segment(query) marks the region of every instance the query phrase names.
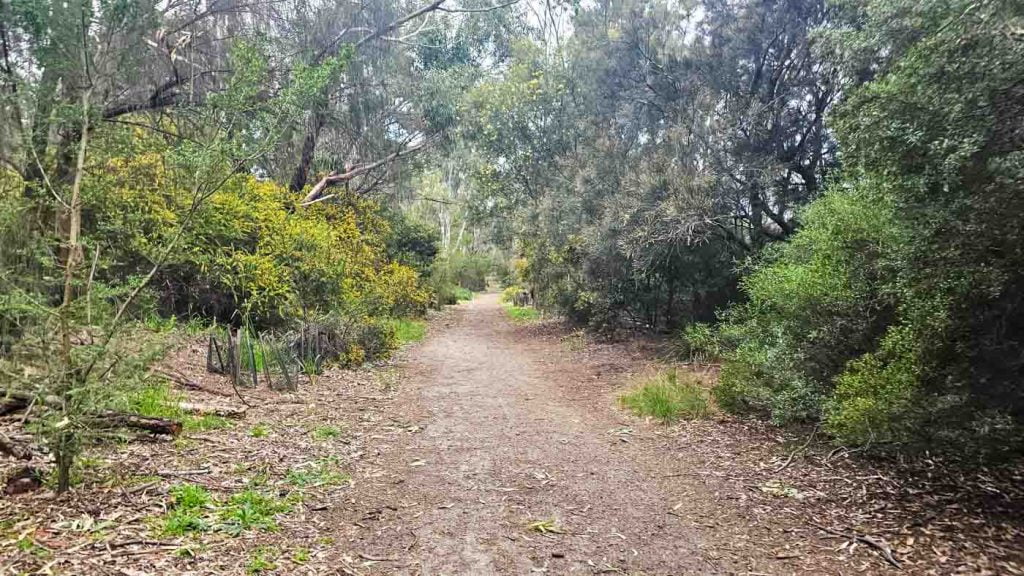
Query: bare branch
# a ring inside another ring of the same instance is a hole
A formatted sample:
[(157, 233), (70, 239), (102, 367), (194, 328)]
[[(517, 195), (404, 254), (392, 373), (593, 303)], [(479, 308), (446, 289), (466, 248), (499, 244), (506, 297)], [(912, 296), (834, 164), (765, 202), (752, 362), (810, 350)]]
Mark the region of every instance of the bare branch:
[(449, 13), (482, 13), (494, 11), (514, 5), (519, 3), (520, 0), (512, 0), (502, 4), (481, 8), (453, 8), (439, 7), (438, 10)]
[(429, 143), (425, 141), (423, 143), (397, 151), (384, 158), (371, 163), (364, 164), (354, 167), (346, 172), (342, 173), (334, 172), (323, 177), (302, 200), (300, 205), (307, 205), (318, 199), (327, 187), (352, 180), (352, 179), (407, 155), (411, 154), (425, 147)]

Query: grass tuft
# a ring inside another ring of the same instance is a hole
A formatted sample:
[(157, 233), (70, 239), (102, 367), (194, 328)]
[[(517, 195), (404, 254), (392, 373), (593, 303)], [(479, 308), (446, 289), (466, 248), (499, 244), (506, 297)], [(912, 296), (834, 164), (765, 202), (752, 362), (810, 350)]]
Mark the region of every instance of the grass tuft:
[(420, 320), (406, 319), (396, 319), (391, 322), (399, 345), (403, 345), (423, 340), (426, 334), (426, 323)]
[(311, 432), (313, 439), (318, 440), (325, 440), (334, 439), (340, 437), (342, 432), (341, 429), (335, 426), (319, 426)]
[(698, 419), (706, 417), (708, 413), (707, 393), (695, 377), (688, 375), (681, 377), (677, 370), (670, 369), (642, 382), (637, 388), (621, 397), (621, 403), (639, 416), (651, 416), (663, 422), (671, 422), (681, 419)]
[(277, 569), (276, 561), (280, 554), (276, 548), (264, 546), (260, 546), (253, 551), (246, 566), (246, 574), (251, 576), (266, 573)]
[(276, 517), (289, 511), (291, 507), (289, 503), (273, 495), (250, 488), (229, 497), (226, 501), (215, 499), (204, 487), (193, 484), (181, 484), (170, 489), (171, 500), (168, 512), (158, 524), (159, 532), (165, 536), (183, 536), (188, 534), (216, 530), (236, 536), (247, 530), (273, 531), (277, 529)]
[(529, 322), (539, 320), (542, 316), (542, 312), (532, 307), (520, 307), (512, 305), (506, 305), (505, 308), (507, 314), (513, 321), (520, 322)]
[(337, 485), (349, 481), (350, 477), (339, 470), (337, 458), (333, 457), (327, 457), (289, 469), (286, 478), (287, 482), (298, 488), (315, 487)]
[(288, 503), (278, 498), (253, 489), (248, 489), (231, 496), (220, 511), (219, 518), (223, 524), (222, 528), (225, 532), (235, 535), (248, 530), (273, 531), (277, 529), (276, 515), (288, 512), (290, 508)]

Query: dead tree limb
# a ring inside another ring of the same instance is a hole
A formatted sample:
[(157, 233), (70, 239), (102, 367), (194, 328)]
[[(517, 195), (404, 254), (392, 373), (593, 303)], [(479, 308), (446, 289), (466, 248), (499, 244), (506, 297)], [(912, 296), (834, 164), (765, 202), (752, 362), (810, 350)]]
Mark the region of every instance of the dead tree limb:
[[(105, 411), (86, 415), (88, 423), (97, 428), (116, 428), (120, 427), (144, 430), (157, 434), (178, 435), (182, 430), (182, 423), (176, 421), (143, 416), (138, 414), (109, 411)], [(22, 407), (26, 408), (35, 401), (50, 409), (61, 404), (60, 399), (52, 396), (43, 398), (29, 393), (10, 390), (0, 389), (0, 397), (7, 401), (13, 400), (22, 402)]]
[(364, 164), (354, 167), (343, 173), (333, 172), (323, 177), (310, 191), (303, 199), (300, 205), (305, 206), (315, 203), (327, 187), (349, 181), (376, 168), (380, 167), (400, 158), (413, 153), (426, 146), (426, 141), (417, 145), (397, 151), (384, 158), (371, 163)]

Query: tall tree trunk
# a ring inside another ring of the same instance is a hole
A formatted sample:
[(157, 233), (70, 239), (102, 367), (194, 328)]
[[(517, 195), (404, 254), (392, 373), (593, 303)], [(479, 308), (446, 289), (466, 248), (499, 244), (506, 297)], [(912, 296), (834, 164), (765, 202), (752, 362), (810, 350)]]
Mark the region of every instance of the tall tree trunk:
[[(66, 221), (67, 231), (64, 244), (65, 259), (64, 266), (63, 299), (59, 309), (60, 335), (61, 383), (59, 393), (66, 421), (71, 402), (70, 394), (79, 377), (72, 353), (70, 309), (75, 297), (75, 278), (77, 269), (82, 257), (81, 238), (81, 188), (89, 131), (89, 109), (91, 88), (82, 93), (82, 121), (71, 190), (70, 200), (61, 212), (62, 226)], [(57, 492), (64, 493), (70, 486), (70, 472), (77, 449), (77, 436), (72, 428), (60, 429), (55, 452), (58, 476)]]
[(32, 119), (32, 128), (26, 161), (24, 195), (29, 198), (41, 196), (44, 185), (44, 178), (43, 165), (46, 159), (51, 123), (51, 116), (53, 111), (58, 80), (58, 75), (52, 66), (47, 66), (42, 73), (35, 110)]
[(325, 122), (325, 114), (322, 112), (315, 112), (308, 122), (299, 161), (293, 174), (289, 187), (292, 192), (300, 192), (308, 182), (310, 169), (312, 164), (319, 135)]

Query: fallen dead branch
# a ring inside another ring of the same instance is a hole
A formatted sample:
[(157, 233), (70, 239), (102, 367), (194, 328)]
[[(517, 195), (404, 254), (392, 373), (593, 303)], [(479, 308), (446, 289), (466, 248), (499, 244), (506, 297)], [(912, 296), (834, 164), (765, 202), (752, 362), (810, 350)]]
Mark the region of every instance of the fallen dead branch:
[(182, 432), (182, 422), (171, 420), (147, 417), (135, 414), (107, 411), (93, 418), (92, 423), (98, 427), (105, 428), (128, 428), (142, 430), (157, 434), (176, 436)]
[(15, 442), (1, 432), (0, 435), (0, 454), (6, 454), (16, 459), (25, 460), (31, 460), (32, 456), (32, 453), (28, 446)]
[(818, 529), (833, 535), (843, 537), (854, 541), (858, 541), (877, 549), (888, 563), (897, 568), (901, 568), (900, 564), (894, 557), (890, 545), (883, 539), (853, 532), (845, 532), (827, 527), (813, 522), (809, 522), (810, 525)]
[[(98, 428), (116, 428), (120, 427), (143, 430), (156, 434), (162, 434), (176, 436), (182, 431), (182, 423), (177, 421), (143, 416), (138, 414), (112, 411), (105, 411), (86, 415), (91, 423)], [(6, 399), (20, 402), (21, 409), (25, 409), (38, 399), (42, 401), (43, 405), (59, 405), (58, 399), (51, 397), (44, 398), (28, 393), (4, 389), (0, 389), (0, 395)]]

